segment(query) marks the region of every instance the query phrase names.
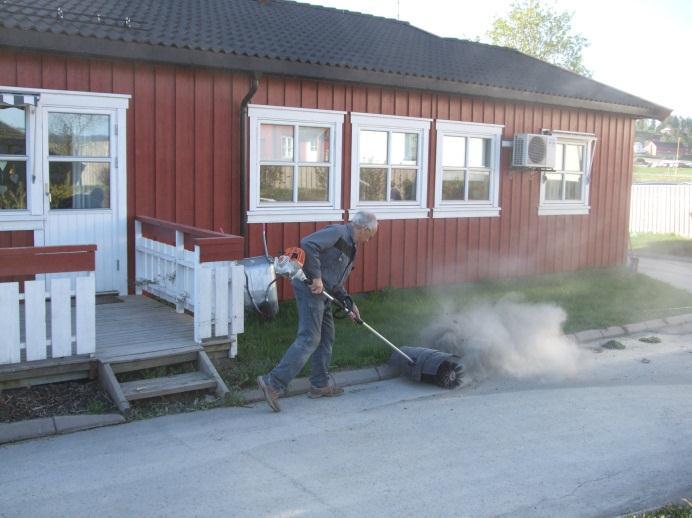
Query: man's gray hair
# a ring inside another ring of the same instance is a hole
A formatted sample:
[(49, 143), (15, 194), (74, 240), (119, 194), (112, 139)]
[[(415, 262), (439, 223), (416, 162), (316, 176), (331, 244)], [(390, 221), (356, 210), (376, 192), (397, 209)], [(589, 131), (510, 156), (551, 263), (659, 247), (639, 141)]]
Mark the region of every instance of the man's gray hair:
[(372, 232), (376, 231), (378, 223), (375, 214), (365, 211), (358, 211), (353, 217), (351, 221), (354, 225), (362, 228), (366, 228)]

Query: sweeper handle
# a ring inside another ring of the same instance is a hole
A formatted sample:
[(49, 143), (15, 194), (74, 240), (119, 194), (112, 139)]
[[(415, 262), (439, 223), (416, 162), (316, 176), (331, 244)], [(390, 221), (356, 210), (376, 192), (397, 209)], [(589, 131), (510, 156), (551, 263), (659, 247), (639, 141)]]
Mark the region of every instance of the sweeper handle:
[[(308, 285), (312, 285), (312, 280), (308, 278), (302, 270), (305, 259), (305, 253), (300, 247), (288, 247), (282, 256), (276, 257), (274, 261), (275, 273), (293, 280), (295, 279)], [(405, 358), (411, 367), (415, 367), (415, 361), (409, 356), (360, 318), (354, 317), (355, 322), (364, 326), (404, 358)], [(330, 294), (323, 290), (322, 293), (327, 299), (334, 303), (343, 311), (349, 315), (353, 315), (353, 311), (340, 301), (336, 299)]]
[[(362, 325), (379, 338), (404, 358), (405, 358), (411, 367), (415, 366), (414, 360), (367, 323), (358, 317), (354, 317), (354, 321), (358, 324)], [(340, 301), (336, 299), (330, 294), (323, 290), (322, 293), (326, 298), (337, 305), (340, 309), (348, 314), (352, 314), (352, 310)], [(307, 278), (304, 282), (309, 285), (312, 281)]]

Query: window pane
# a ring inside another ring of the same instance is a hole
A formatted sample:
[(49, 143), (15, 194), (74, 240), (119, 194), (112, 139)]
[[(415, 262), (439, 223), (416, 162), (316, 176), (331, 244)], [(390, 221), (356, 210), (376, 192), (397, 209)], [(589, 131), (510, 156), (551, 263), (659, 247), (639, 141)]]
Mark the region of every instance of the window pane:
[(98, 209), (110, 207), (110, 164), (106, 162), (50, 162), (49, 167), (50, 191), (51, 198), (50, 209)]
[(260, 202), (278, 202), (293, 201), (293, 166), (281, 166), (261, 165), (260, 170)]
[(556, 153), (555, 170), (561, 171), (564, 170), (564, 160), (563, 162), (564, 154), (564, 149), (565, 145), (563, 144), (558, 144), (556, 147)]
[(552, 201), (562, 201), (562, 173), (545, 173), (546, 182), (545, 183), (545, 200)]
[(565, 145), (565, 171), (583, 171), (582, 167), (583, 159), (583, 154), (584, 146), (578, 145)]
[(387, 164), (387, 132), (365, 130), (361, 130), (359, 143), (360, 159), (360, 164)]
[(466, 142), (466, 137), (443, 136), (443, 158), (442, 156), (443, 167), (465, 167)]
[(396, 165), (417, 165), (418, 147), (418, 134), (414, 133), (401, 133), (395, 132), (391, 134), (392, 142), (392, 147), (391, 151), (392, 155), (391, 164)]
[(67, 113), (48, 113), (49, 129), (49, 155), (54, 156), (73, 156), (96, 157), (110, 157), (110, 117), (106, 115)]
[(0, 210), (19, 210), (27, 208), (26, 169), (26, 162), (22, 161), (6, 161), (0, 160)]
[(329, 201), (328, 181), (329, 177), (329, 167), (299, 167), (298, 201)]
[(299, 160), (302, 162), (329, 162), (330, 132), (329, 128), (309, 127), (299, 127)]
[(462, 170), (451, 170), (445, 169), (443, 172), (442, 200), (453, 201), (465, 201), (465, 172)]
[(469, 187), (468, 196), (469, 200), (478, 200), (489, 201), (490, 175), (490, 171), (469, 171)]
[(0, 155), (26, 155), (26, 120), (24, 108), (8, 107), (6, 108), (0, 108)]
[(583, 175), (579, 174), (565, 174), (565, 200), (575, 200), (580, 201), (582, 196), (581, 197), (582, 189), (582, 181)]
[(293, 126), (265, 124), (260, 124), (260, 160), (265, 161), (293, 161), (293, 134), (294, 130)]
[(468, 138), (468, 167), (490, 167), (491, 139), (481, 138)]
[(360, 201), (386, 201), (386, 184), (387, 170), (380, 168), (360, 168), (360, 182), (359, 191)]
[(390, 200), (395, 201), (416, 201), (416, 184), (417, 170), (407, 169), (398, 169), (392, 168), (391, 181)]

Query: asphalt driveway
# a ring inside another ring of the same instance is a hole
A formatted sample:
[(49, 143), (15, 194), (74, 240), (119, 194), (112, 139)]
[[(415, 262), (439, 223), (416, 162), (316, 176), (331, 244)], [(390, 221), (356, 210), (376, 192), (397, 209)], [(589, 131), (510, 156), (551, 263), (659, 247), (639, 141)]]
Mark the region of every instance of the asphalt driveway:
[(72, 516), (427, 516), (611, 516), (660, 505), (692, 493), (692, 325), (657, 332), (664, 342), (646, 345), (633, 337), (622, 339), (626, 350), (591, 350), (592, 343), (583, 346), (583, 365), (577, 378), (566, 380), (534, 380), (488, 379), (451, 391), (398, 379), (349, 388), (342, 398), (311, 400), (303, 396), (283, 400), (283, 413), (273, 415), (263, 403), (250, 408), (230, 408), (172, 416), (0, 447), (0, 517)]

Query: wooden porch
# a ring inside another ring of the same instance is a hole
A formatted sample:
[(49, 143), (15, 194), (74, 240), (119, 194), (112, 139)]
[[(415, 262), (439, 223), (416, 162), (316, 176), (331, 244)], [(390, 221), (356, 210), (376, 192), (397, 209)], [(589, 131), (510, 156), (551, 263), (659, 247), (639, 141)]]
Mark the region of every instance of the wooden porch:
[[(31, 247), (20, 249), (0, 249), (0, 255), (7, 258), (0, 270), (0, 277), (54, 274), (51, 278), (0, 283), (0, 323), (7, 333), (0, 335), (0, 389), (84, 378), (99, 379), (121, 410), (126, 411), (131, 400), (191, 390), (216, 388), (219, 396), (228, 391), (208, 357), (236, 355), (237, 334), (243, 332), (243, 308), (244, 276), (242, 266), (235, 265), (242, 238), (183, 226), (151, 218), (138, 218), (135, 244), (137, 296), (94, 295), (94, 245), (63, 247)], [(197, 372), (129, 384), (118, 381), (117, 374), (191, 361), (197, 364)]]

